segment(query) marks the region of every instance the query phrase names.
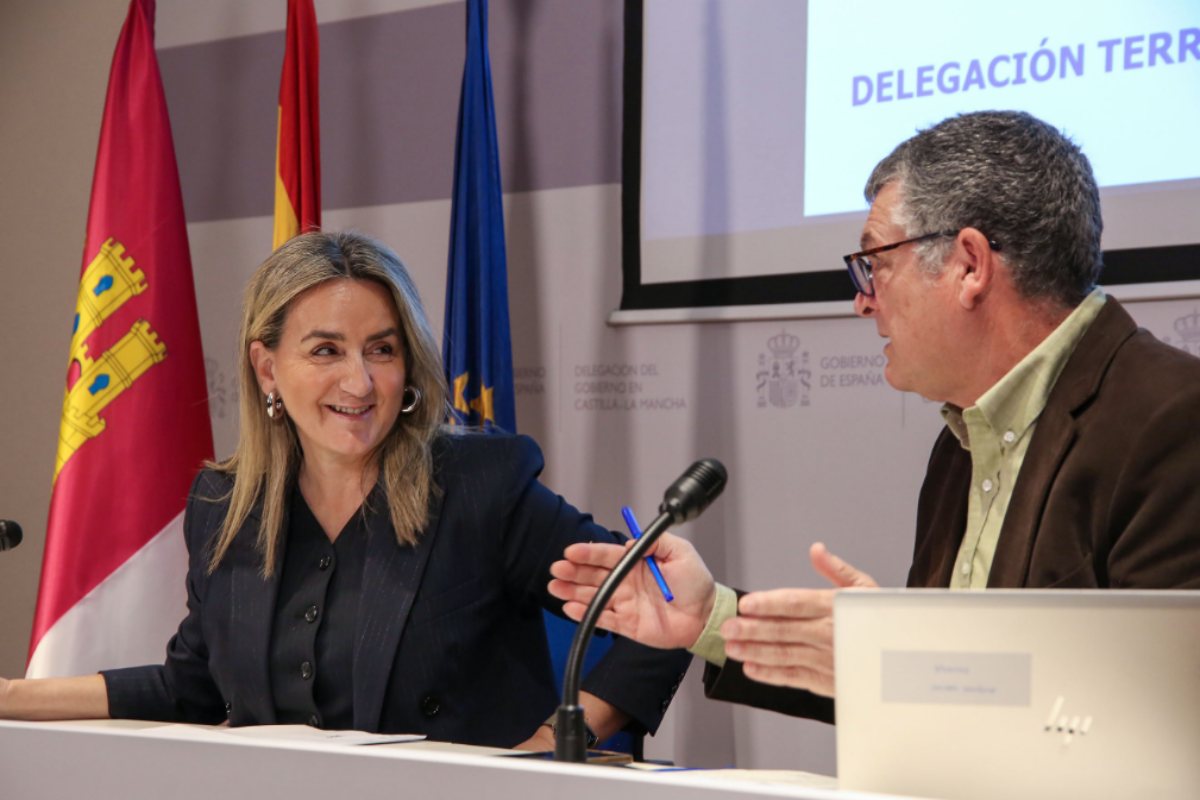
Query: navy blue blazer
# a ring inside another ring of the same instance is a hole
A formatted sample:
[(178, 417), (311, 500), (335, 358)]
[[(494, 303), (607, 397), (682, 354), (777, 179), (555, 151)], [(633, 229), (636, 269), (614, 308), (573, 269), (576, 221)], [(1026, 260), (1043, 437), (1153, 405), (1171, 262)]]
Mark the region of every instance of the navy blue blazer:
[[(585, 541), (621, 542), (623, 537), (601, 527), (537, 481), (544, 462), (536, 443), (525, 437), (449, 433), (439, 438), (434, 447), (435, 483), (428, 524), (415, 546), (399, 546), (386, 512), (370, 515), (352, 674), (354, 728), (368, 731), (424, 733), (432, 739), (508, 747), (527, 739), (558, 705), (541, 608), (561, 614), (561, 603), (547, 594), (548, 568), (570, 543)], [(252, 512), (216, 571), (206, 573), (209, 548), (227, 511), (231, 477), (207, 469), (196, 478), (186, 510), (184, 530), (190, 558), (187, 586), (188, 613), (168, 645), (165, 664), (104, 671), (112, 717), (239, 725), (270, 724), (276, 720), (267, 664), (279, 571), (263, 580), (254, 543), (260, 516)], [(582, 687), (631, 715), (633, 730), (654, 732), (691, 659), (685, 652), (653, 650), (618, 637), (608, 654), (591, 670)]]

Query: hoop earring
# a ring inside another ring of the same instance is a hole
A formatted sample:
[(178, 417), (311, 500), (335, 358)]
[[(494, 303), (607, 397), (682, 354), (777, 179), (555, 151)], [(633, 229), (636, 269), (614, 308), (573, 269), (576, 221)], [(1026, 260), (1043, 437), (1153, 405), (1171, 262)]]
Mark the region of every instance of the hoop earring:
[(271, 420), (282, 419), (283, 415), (283, 403), (282, 399), (273, 391), (267, 394), (265, 401), (266, 413)]
[(401, 414), (408, 415), (412, 414), (420, 405), (422, 398), (422, 394), (419, 388), (413, 385), (406, 386), (402, 395), (402, 400), (403, 404), (400, 410)]

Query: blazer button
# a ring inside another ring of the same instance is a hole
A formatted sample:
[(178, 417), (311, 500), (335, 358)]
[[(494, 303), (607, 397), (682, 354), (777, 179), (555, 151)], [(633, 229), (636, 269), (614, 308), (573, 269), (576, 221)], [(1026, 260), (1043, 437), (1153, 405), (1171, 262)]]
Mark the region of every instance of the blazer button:
[(230, 702), (226, 702), (224, 708), (227, 718), (231, 716), (232, 710), (232, 705)]
[(440, 711), (440, 701), (438, 697), (432, 694), (427, 694), (420, 700), (420, 709), (422, 714), (428, 718), (434, 718)]
[(314, 604), (306, 608), (304, 615), (305, 620), (309, 623), (313, 623), (317, 620), (319, 613), (318, 605)]

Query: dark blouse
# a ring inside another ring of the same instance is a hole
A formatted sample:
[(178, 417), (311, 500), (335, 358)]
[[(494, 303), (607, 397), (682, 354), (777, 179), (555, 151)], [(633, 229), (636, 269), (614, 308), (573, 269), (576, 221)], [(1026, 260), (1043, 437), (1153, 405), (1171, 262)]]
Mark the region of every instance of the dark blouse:
[(306, 724), (329, 729), (349, 729), (353, 727), (353, 690), (352, 684), (355, 622), (360, 598), (367, 537), (366, 511), (354, 514), (332, 544), (298, 489), (293, 489), (290, 503), (288, 533), (272, 630), (269, 659), (270, 681), (279, 724)]

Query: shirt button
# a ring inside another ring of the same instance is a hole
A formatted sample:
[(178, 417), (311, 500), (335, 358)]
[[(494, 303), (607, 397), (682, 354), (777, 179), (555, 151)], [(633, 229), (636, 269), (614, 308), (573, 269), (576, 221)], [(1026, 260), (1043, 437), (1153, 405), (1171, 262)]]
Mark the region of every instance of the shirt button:
[(994, 487), (993, 481), (990, 479), (984, 479), (981, 485), (983, 491), (986, 493), (990, 492)]
[(1010, 430), (1004, 433), (1002, 438), (1004, 442), (1009, 444), (1013, 443), (1016, 439), (1016, 435), (1014, 431)]
[(318, 565), (319, 569), (323, 571), (328, 569), (332, 563), (332, 557), (329, 555), (325, 555), (320, 558)]
[(313, 668), (311, 662), (306, 660), (301, 663), (300, 668), (300, 672), (302, 679), (307, 680), (311, 678), (313, 674)]
[(422, 714), (428, 718), (434, 718), (440, 711), (440, 702), (437, 696), (430, 694), (423, 696), (420, 702), (420, 709)]
[(964, 561), (961, 566), (961, 571), (964, 576), (969, 575), (971, 570), (970, 568), (970, 564)]
[(307, 622), (312, 623), (317, 620), (319, 611), (317, 605), (313, 604), (305, 610), (304, 617)]

